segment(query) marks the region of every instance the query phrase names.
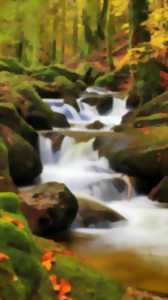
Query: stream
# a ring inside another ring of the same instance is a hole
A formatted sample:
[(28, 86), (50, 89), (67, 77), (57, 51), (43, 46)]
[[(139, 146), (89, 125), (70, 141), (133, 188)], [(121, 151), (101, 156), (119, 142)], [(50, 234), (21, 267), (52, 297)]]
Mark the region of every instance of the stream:
[[(86, 129), (86, 125), (98, 120), (104, 124), (104, 128), (98, 131), (108, 135), (111, 128), (115, 125), (120, 124), (122, 117), (127, 111), (125, 99), (114, 96), (114, 102), (113, 109), (109, 111), (106, 115), (99, 115), (95, 107), (82, 102), (82, 97), (77, 100), (81, 112), (77, 112), (72, 106), (64, 103), (63, 99), (46, 99), (50, 106), (55, 111), (64, 113), (71, 125), (71, 128), (65, 130), (53, 129), (53, 132), (60, 132), (66, 135), (59, 150), (54, 152), (51, 139), (40, 135), (40, 153), (44, 168), (41, 177), (41, 182), (57, 181), (65, 183), (69, 188), (78, 198), (83, 197), (92, 202), (100, 202), (107, 207), (116, 211), (125, 217), (127, 221), (116, 222), (111, 224), (110, 228), (102, 229), (91, 226), (88, 228), (73, 228), (71, 239), (67, 242), (74, 252), (83, 258), (86, 262), (113, 277), (122, 281), (126, 284), (130, 284), (140, 288), (144, 288), (162, 292), (168, 292), (167, 280), (168, 278), (168, 261), (167, 257), (168, 241), (167, 237), (168, 233), (168, 217), (167, 208), (151, 201), (144, 195), (137, 195), (133, 189), (131, 200), (129, 198), (127, 177), (117, 173), (110, 169), (109, 163), (105, 157), (99, 157), (98, 152), (93, 149), (93, 144), (96, 131)], [(126, 189), (119, 193), (112, 181), (115, 178), (121, 178), (126, 184)], [(89, 88), (87, 92), (107, 93), (106, 91)]]

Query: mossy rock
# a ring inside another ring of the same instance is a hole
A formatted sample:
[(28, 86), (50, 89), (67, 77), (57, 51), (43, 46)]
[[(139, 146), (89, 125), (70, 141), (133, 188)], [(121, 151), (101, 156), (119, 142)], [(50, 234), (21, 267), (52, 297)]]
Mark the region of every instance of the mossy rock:
[(167, 205), (168, 201), (168, 176), (166, 176), (150, 191), (149, 195), (149, 199), (150, 197), (153, 201), (154, 200), (158, 201), (162, 203), (166, 203)]
[(6, 71), (17, 74), (22, 74), (26, 73), (26, 69), (25, 68), (17, 59), (13, 58), (0, 58), (0, 71)]
[(166, 126), (161, 126), (159, 127), (151, 127), (135, 129), (126, 129), (121, 132), (113, 133), (107, 138), (97, 138), (95, 144), (95, 148), (99, 150), (100, 155), (105, 156), (109, 159), (112, 168), (117, 171), (123, 173), (137, 177), (144, 178), (157, 181), (168, 174), (168, 131)]
[(67, 78), (69, 80), (74, 82), (80, 78), (79, 74), (68, 68), (62, 65), (51, 65), (47, 67), (41, 67), (37, 69), (30, 71), (30, 74), (35, 78), (39, 80), (51, 83), (52, 82), (56, 79), (57, 76), (63, 76)]
[(16, 183), (31, 183), (40, 173), (42, 169), (42, 167), (40, 159), (37, 152), (36, 151), (32, 146), (31, 144), (30, 144), (19, 135), (17, 134), (9, 128), (2, 125), (0, 125), (0, 135), (4, 142), (8, 150), (9, 163), (10, 173), (11, 176)]
[[(0, 298), (3, 300), (31, 300), (35, 299), (42, 300), (52, 300), (56, 299), (56, 293), (53, 292), (52, 287), (49, 281), (49, 276), (52, 274), (56, 274), (58, 279), (65, 278), (72, 286), (71, 298), (77, 300), (89, 299), (102, 300), (120, 300), (125, 290), (119, 284), (105, 276), (85, 266), (75, 257), (64, 255), (64, 247), (59, 244), (37, 238), (35, 240), (29, 229), (26, 221), (20, 211), (19, 204), (19, 200), (15, 194), (9, 193), (2, 193), (0, 196), (0, 237), (1, 239), (0, 252), (8, 256), (8, 259), (0, 262)], [(52, 268), (48, 273), (42, 266), (41, 261), (42, 254), (47, 250), (56, 254), (56, 263)]]
[(29, 225), (33, 232), (41, 236), (48, 236), (54, 239), (57, 233), (69, 230), (76, 216), (78, 209), (78, 203), (75, 197), (66, 186), (62, 183), (52, 182), (48, 182), (48, 183), (36, 185), (35, 187), (31, 188), (27, 191), (23, 191), (22, 210), (29, 221)]
[(120, 90), (120, 84), (122, 84), (125, 79), (126, 81), (129, 76), (129, 68), (130, 67), (126, 66), (121, 69), (122, 70), (107, 73), (107, 74), (98, 77), (95, 82), (95, 86), (101, 87), (105, 87), (110, 89), (114, 91), (116, 91)]
[(135, 82), (134, 86), (134, 90), (137, 95), (140, 99), (140, 103), (141, 105), (151, 100), (151, 99), (164, 92), (164, 89), (161, 84), (160, 69), (161, 71), (160, 66), (158, 62), (154, 59), (151, 59), (147, 62), (138, 64), (137, 68), (137, 72), (136, 76), (137, 80)]
[(12, 299), (17, 300), (25, 300), (36, 299), (43, 300), (45, 299), (50, 300), (54, 299), (49, 281), (48, 275), (42, 266), (40, 260), (41, 255), (25, 219), (21, 213), (19, 206), (19, 199), (15, 194), (9, 193), (0, 193), (0, 237), (1, 241), (0, 248), (0, 252), (7, 255), (8, 259), (0, 262), (0, 299), (4, 300), (8, 300)]
[[(33, 112), (37, 112), (44, 117), (48, 123), (47, 130), (49, 126), (60, 127), (70, 127), (64, 115), (62, 114), (53, 112), (47, 104), (47, 103), (43, 102), (42, 98), (37, 93), (33, 86), (33, 82), (30, 77), (24, 76), (11, 74), (7, 72), (0, 72), (0, 102), (9, 103), (13, 103), (17, 109), (24, 119)], [(38, 122), (38, 117), (35, 121)]]
[(122, 121), (123, 125), (131, 127), (135, 125), (140, 122), (140, 127), (142, 127), (148, 125), (158, 125), (167, 124), (168, 106), (168, 92), (166, 92), (154, 98), (150, 101), (149, 101), (136, 109), (135, 110), (130, 112), (129, 112), (126, 117), (125, 115)]
[(91, 65), (87, 63), (88, 64), (84, 63), (81, 63), (78, 68), (77, 70), (81, 75), (81, 77), (80, 77), (82, 81), (83, 81), (88, 85), (90, 85), (94, 84), (95, 80), (100, 76), (101, 76), (105, 75), (100, 71), (95, 68)]
[(0, 103), (0, 124), (3, 124), (9, 127), (19, 134), (25, 139), (30, 142), (33, 146), (37, 146), (38, 138), (38, 136), (34, 129), (27, 123), (26, 123), (24, 119), (20, 116), (15, 107), (12, 103)]
[(146, 117), (139, 117), (134, 120), (133, 125), (135, 127), (139, 128), (141, 127), (156, 126), (168, 125), (168, 113), (160, 113), (156, 114), (153, 114)]

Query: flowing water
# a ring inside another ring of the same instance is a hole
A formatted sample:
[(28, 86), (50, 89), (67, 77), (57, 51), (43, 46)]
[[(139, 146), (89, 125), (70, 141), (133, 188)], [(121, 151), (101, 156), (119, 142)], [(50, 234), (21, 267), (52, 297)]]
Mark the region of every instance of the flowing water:
[[(87, 228), (73, 230), (70, 243), (71, 247), (89, 263), (116, 278), (128, 284), (132, 284), (138, 287), (164, 292), (168, 292), (167, 280), (168, 278), (168, 262), (167, 258), (168, 240), (168, 217), (167, 208), (151, 201), (145, 196), (136, 195), (133, 190), (132, 199), (128, 199), (128, 194), (126, 190), (119, 192), (113, 183), (113, 179), (117, 177), (124, 181), (129, 190), (129, 183), (126, 176), (117, 173), (110, 169), (107, 159), (103, 157), (99, 158), (98, 153), (93, 148), (94, 137), (86, 142), (76, 142), (75, 138), (65, 137), (59, 151), (53, 152), (51, 139), (40, 136), (40, 143), (41, 157), (44, 165), (44, 169), (41, 178), (42, 182), (56, 181), (63, 182), (79, 197), (84, 197), (90, 201), (101, 201), (108, 207), (118, 212), (126, 218), (126, 222), (113, 223), (109, 229)], [(66, 104), (61, 100), (56, 100), (49, 101), (52, 108), (56, 111), (64, 112), (68, 119), (73, 124), (89, 123), (95, 120), (101, 120), (107, 126), (109, 126), (120, 123), (122, 117), (127, 111), (124, 100), (115, 98), (114, 103), (113, 110), (103, 117), (99, 115), (95, 108), (83, 103), (79, 98), (80, 110), (79, 114), (73, 108)], [(91, 88), (87, 92), (94, 92)], [(81, 135), (86, 134), (81, 131)], [(102, 93), (101, 89), (98, 93)]]

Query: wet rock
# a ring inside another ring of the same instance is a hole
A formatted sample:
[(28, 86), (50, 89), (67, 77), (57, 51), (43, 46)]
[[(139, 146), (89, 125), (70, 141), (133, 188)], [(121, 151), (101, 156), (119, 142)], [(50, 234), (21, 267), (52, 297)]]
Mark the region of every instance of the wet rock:
[(136, 92), (137, 91), (131, 90), (129, 93), (127, 100), (127, 107), (130, 108), (137, 108), (140, 104), (140, 98)]
[(49, 131), (47, 132), (43, 132), (42, 135), (47, 138), (51, 139), (52, 146), (52, 150), (55, 152), (59, 150), (60, 150), (61, 146), (65, 136), (62, 134), (58, 132), (53, 131)]
[(33, 146), (37, 146), (37, 142), (38, 136), (34, 129), (27, 123), (25, 121), (19, 114), (16, 109), (14, 105), (10, 103), (0, 103), (0, 124), (3, 124), (9, 127), (19, 134), (25, 139), (30, 142)]
[(103, 73), (98, 70), (89, 64), (84, 63), (83, 65), (83, 63), (79, 66), (78, 70), (81, 75), (82, 82), (83, 80), (87, 85), (91, 85), (94, 84), (95, 80), (100, 76), (103, 76)]
[(30, 144), (19, 135), (6, 126), (0, 125), (0, 136), (2, 139), (8, 150), (9, 165), (10, 173), (11, 176), (15, 183), (21, 184), (26, 183), (30, 183), (41, 173), (42, 167), (38, 154), (31, 144)]
[(78, 198), (79, 210), (74, 225), (76, 227), (81, 227), (85, 228), (89, 227), (102, 228), (110, 228), (112, 223), (120, 221), (125, 220), (125, 218), (115, 211), (109, 208), (105, 205), (99, 201), (94, 201), (96, 200), (91, 198), (87, 198), (81, 195), (78, 195), (77, 198)]
[(110, 163), (111, 167), (118, 172), (125, 173), (129, 175), (146, 179), (148, 182), (148, 179), (155, 182), (168, 174), (168, 132), (166, 126), (162, 126), (158, 127), (154, 127), (135, 129), (128, 129), (122, 132), (115, 133), (111, 133), (111, 136), (107, 137), (97, 138), (94, 147), (98, 150), (100, 155), (108, 158)]
[(29, 113), (28, 113), (25, 119), (26, 119), (27, 123), (31, 125), (34, 129), (39, 130), (52, 130), (52, 127), (50, 122), (47, 117), (43, 114), (42, 114), (39, 112), (34, 111)]
[(87, 126), (88, 129), (93, 129), (98, 130), (104, 128), (104, 124), (99, 121), (95, 121), (95, 122), (88, 125)]
[(97, 109), (100, 114), (105, 114), (112, 109), (113, 105), (113, 99), (112, 95), (105, 94), (107, 95), (102, 95), (95, 93), (85, 93), (82, 97), (82, 101), (86, 103), (87, 103), (92, 106), (96, 106)]
[(22, 205), (22, 209), (28, 220), (29, 224), (33, 231), (39, 235), (44, 236), (46, 235), (54, 237), (59, 232), (69, 229), (77, 213), (78, 207), (77, 201), (75, 197), (68, 189), (64, 184), (53, 182), (44, 184), (38, 185), (29, 190), (22, 193), (23, 202)]
[(156, 200), (162, 203), (168, 203), (168, 176), (165, 176), (160, 182), (160, 183), (155, 186), (151, 191), (149, 195), (149, 198), (153, 199), (151, 200)]

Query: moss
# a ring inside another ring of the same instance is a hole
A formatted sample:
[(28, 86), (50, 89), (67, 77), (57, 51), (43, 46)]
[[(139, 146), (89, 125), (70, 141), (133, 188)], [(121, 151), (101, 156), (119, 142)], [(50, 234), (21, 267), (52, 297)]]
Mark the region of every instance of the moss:
[(6, 71), (17, 74), (24, 74), (26, 71), (24, 67), (17, 59), (13, 58), (1, 58), (0, 61), (0, 71)]
[(154, 179), (158, 180), (167, 174), (168, 166), (168, 141), (168, 135), (167, 126), (161, 126), (157, 127), (150, 127), (138, 129), (126, 129), (122, 132), (114, 133), (111, 134), (111, 137), (105, 138), (98, 138), (95, 143), (95, 148), (99, 150), (100, 155), (105, 156), (109, 159), (111, 165), (116, 171), (130, 175), (148, 179), (150, 180)]
[(50, 83), (48, 82), (52, 82), (59, 76), (63, 76), (67, 78), (69, 80), (74, 82), (80, 78), (79, 74), (69, 69), (62, 65), (53, 65), (46, 67), (42, 67), (38, 69), (30, 71), (30, 74), (35, 78), (39, 80), (44, 81)]
[[(56, 296), (52, 289), (49, 279), (49, 274), (57, 274), (59, 280), (62, 276), (72, 284), (72, 299), (81, 300), (87, 299), (88, 300), (120, 300), (125, 290), (119, 284), (105, 276), (85, 266), (77, 259), (70, 256), (68, 257), (57, 255), (55, 265), (49, 273), (41, 266), (41, 255), (47, 249), (55, 252), (56, 250), (61, 249), (64, 251), (64, 247), (49, 241), (33, 237), (28, 227), (25, 219), (22, 215), (19, 208), (19, 203), (20, 201), (15, 194), (10, 193), (4, 194), (0, 194), (0, 237), (1, 241), (0, 248), (0, 252), (1, 252), (9, 256), (9, 260), (0, 263), (0, 298), (3, 300), (31, 300), (35, 299), (40, 300), (54, 300)], [(25, 226), (22, 229), (11, 222), (11, 219), (19, 220)], [(12, 211), (9, 207), (4, 204), (8, 201), (11, 203)]]
[(166, 124), (164, 125), (168, 124), (168, 114), (163, 113), (159, 113), (157, 114), (153, 114), (149, 116), (145, 117), (139, 117), (134, 120), (134, 124), (133, 122), (134, 127), (138, 127), (153, 126), (160, 126)]
[(122, 84), (124, 80), (128, 78), (129, 74), (129, 68), (126, 64), (121, 70), (113, 72), (108, 73), (102, 76), (100, 76), (96, 79), (95, 84), (95, 86), (105, 87), (109, 88), (114, 91), (115, 89), (116, 91), (120, 89), (120, 84)]
[(8, 193), (7, 192), (3, 193), (0, 193), (0, 209), (3, 210), (7, 211), (8, 212), (14, 213), (19, 212), (19, 208), (20, 204), (19, 200), (16, 194), (12, 193)]
[[(33, 86), (33, 81), (30, 80), (30, 78), (24, 76), (14, 75), (7, 72), (0, 72), (0, 102), (13, 103), (22, 116), (26, 119), (27, 116), (33, 112), (39, 113), (46, 118), (47, 118), (50, 126), (59, 127), (68, 127), (69, 125), (64, 115), (57, 113), (53, 112), (50, 108), (47, 103), (43, 102), (42, 98), (37, 93)], [(4, 84), (6, 87), (6, 91), (4, 91)], [(2, 84), (2, 89), (1, 87)], [(38, 122), (38, 117), (37, 120)]]
[(0, 137), (0, 175), (3, 176), (7, 176), (9, 175), (8, 162), (8, 151), (6, 145), (5, 145), (3, 140)]
[(37, 145), (37, 141), (38, 137), (37, 134), (29, 124), (25, 122), (25, 121), (18, 113), (15, 107), (12, 103), (0, 103), (0, 123), (5, 125), (13, 129), (14, 131), (22, 136), (27, 140), (34, 146)]
[(95, 80), (99, 77), (104, 75), (103, 73), (96, 69), (92, 66), (90, 64), (82, 63), (81, 63), (78, 68), (77, 70), (80, 74), (80, 77), (87, 85), (94, 84)]
[(135, 83), (135, 90), (140, 98), (141, 104), (151, 100), (154, 97), (162, 93), (164, 90), (161, 85), (160, 70), (160, 66), (156, 60), (155, 59), (151, 59), (146, 63), (140, 63), (137, 68), (137, 80)]
[[(41, 289), (45, 295), (50, 295), (51, 291), (51, 288), (49, 283), (49, 279), (46, 272), (42, 267), (40, 261), (40, 251), (36, 245), (33, 237), (28, 227), (25, 219), (22, 215), (19, 209), (19, 200), (15, 194), (9, 193), (5, 194), (0, 194), (0, 240), (1, 238), (0, 252), (2, 252), (9, 256), (9, 260), (0, 263), (0, 295), (1, 299), (6, 300), (16, 299), (25, 300), (35, 299), (34, 296)], [(10, 221), (12, 219), (16, 220), (20, 222), (24, 225), (23, 230)], [(8, 200), (11, 204), (11, 207), (4, 205)], [(49, 296), (46, 299), (53, 299), (53, 297)], [(39, 300), (44, 299), (42, 296)], [(12, 206), (12, 212), (10, 211)]]
[(112, 88), (114, 84), (114, 80), (113, 75), (115, 74), (111, 73), (109, 73), (98, 77), (95, 82), (96, 87), (97, 86), (104, 87), (110, 87)]
[[(0, 127), (0, 135), (2, 138), (7, 147), (8, 151), (9, 162), (10, 174), (14, 181), (21, 184), (22, 183), (28, 183), (32, 182), (35, 177), (39, 175), (42, 169), (42, 167), (40, 159), (37, 152), (32, 146), (31, 144), (30, 144), (20, 136), (18, 135), (9, 128), (2, 125)], [(3, 160), (2, 163), (3, 165)]]
[[(124, 292), (124, 288), (117, 282), (94, 270), (85, 265), (78, 259), (74, 257), (57, 255), (56, 259), (56, 263), (51, 273), (56, 273), (59, 279), (63, 277), (71, 283), (72, 287), (72, 293), (71, 298), (77, 300), (86, 300), (84, 299), (91, 300), (117, 300), (121, 299)], [(50, 241), (46, 242), (44, 239), (38, 238), (37, 241), (38, 245), (43, 249), (47, 247), (51, 250), (57, 249), (61, 248), (60, 245)]]

